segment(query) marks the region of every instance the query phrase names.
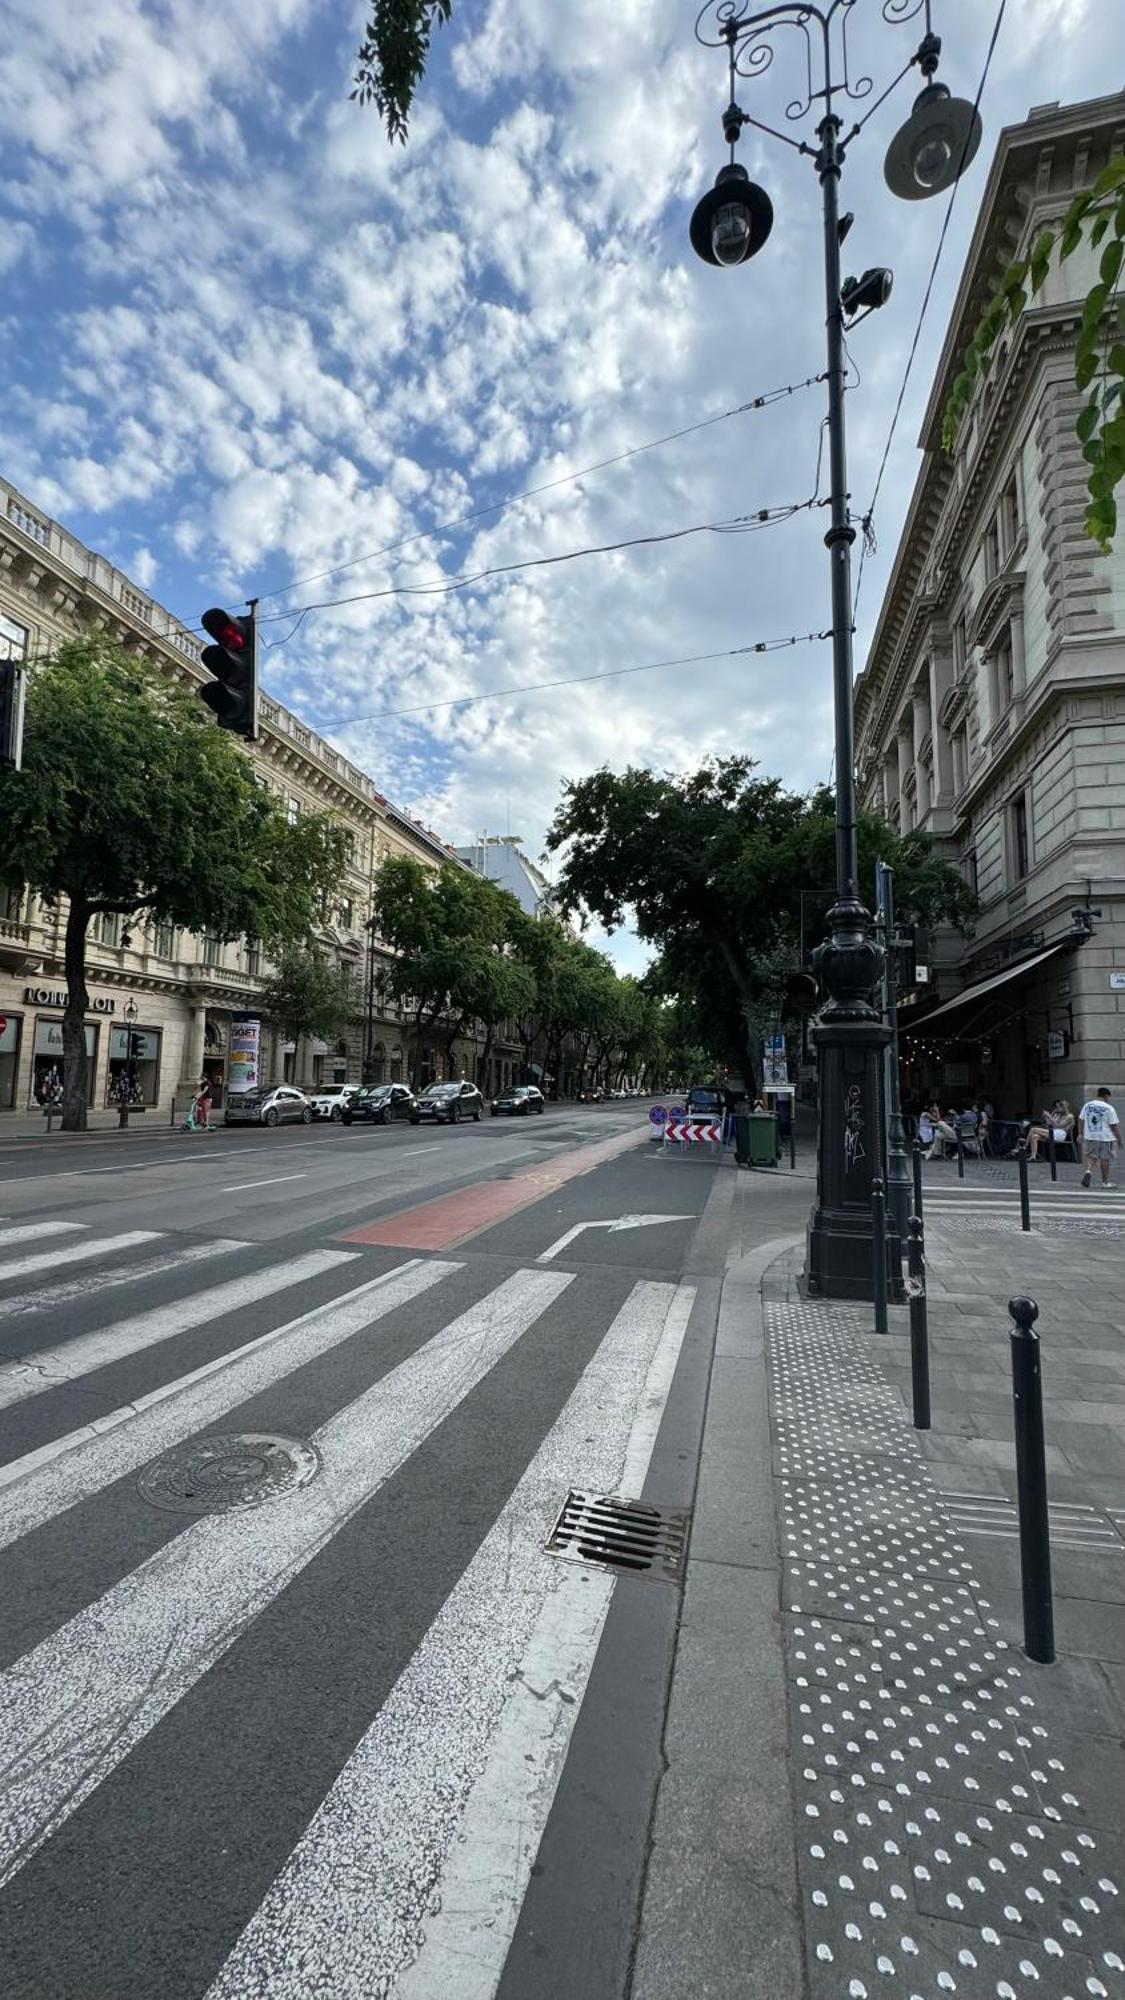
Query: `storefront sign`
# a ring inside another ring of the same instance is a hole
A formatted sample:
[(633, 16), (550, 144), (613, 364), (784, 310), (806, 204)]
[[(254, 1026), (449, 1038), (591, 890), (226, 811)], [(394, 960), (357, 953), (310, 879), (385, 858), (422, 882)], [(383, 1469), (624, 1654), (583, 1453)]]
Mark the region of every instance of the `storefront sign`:
[[(29, 986), (24, 989), (23, 999), (25, 1003), (43, 1007), (53, 1007), (65, 1010), (69, 998), (65, 989), (60, 990)], [(116, 1010), (116, 998), (107, 996), (90, 999), (88, 1011), (101, 1014), (113, 1014)]]
[(1109, 972), (1109, 989), (1113, 991), (1125, 991), (1125, 971)]
[(1046, 1055), (1049, 1060), (1056, 1060), (1064, 1058), (1066, 1054), (1066, 1036), (1064, 1031), (1056, 1030), (1050, 1030), (1046, 1038)]
[(237, 1095), (257, 1088), (260, 1076), (261, 1021), (255, 1017), (233, 1017), (230, 1025), (228, 1070), (226, 1083), (227, 1095)]

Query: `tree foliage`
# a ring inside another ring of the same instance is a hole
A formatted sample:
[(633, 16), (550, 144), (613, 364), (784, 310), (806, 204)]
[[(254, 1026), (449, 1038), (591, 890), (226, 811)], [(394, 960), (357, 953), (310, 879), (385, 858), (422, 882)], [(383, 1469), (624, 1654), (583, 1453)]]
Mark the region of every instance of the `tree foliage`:
[(1041, 230), (1027, 256), (1011, 263), (975, 330), (950, 393), (943, 418), (943, 445), (952, 451), (959, 426), (971, 402), (976, 382), (1003, 328), (1015, 325), (1029, 301), (1045, 284), (1055, 250), (1063, 261), (1085, 242), (1095, 249), (1103, 243), (1098, 280), (1084, 300), (1081, 326), (1075, 349), (1075, 381), (1087, 399), (1075, 427), (1089, 468), (1086, 531), (1104, 552), (1108, 551), (1117, 528), (1116, 490), (1125, 474), (1125, 324), (1117, 297), (1125, 248), (1125, 158), (1112, 159), (1089, 189), (1076, 196), (1057, 227)]
[[(776, 779), (755, 776), (752, 759), (737, 757), (709, 762), (687, 777), (632, 767), (619, 774), (604, 769), (566, 785), (547, 839), (549, 851), (566, 850), (558, 886), (562, 907), (594, 917), (611, 931), (632, 915), (638, 930), (660, 953), (651, 984), (666, 996), (693, 997), (695, 1034), (716, 1054), (753, 1072), (764, 1007), (779, 1012), (784, 976), (797, 967), (802, 891), (823, 889), (834, 880), (835, 804), (827, 788), (806, 797), (786, 791)], [(914, 833), (901, 840), (874, 815), (860, 814), (858, 831), (861, 880), (868, 880), (878, 857), (895, 868), (897, 906), (903, 918), (965, 925), (972, 911), (972, 898), (958, 873), (932, 854), (925, 835)]]
[(434, 27), (450, 20), (453, 0), (371, 0), (371, 13), (358, 54), (358, 65), (350, 97), (364, 104), (373, 102), (384, 123), (389, 140), (405, 142), (413, 98), (426, 68)]
[(263, 986), (260, 1003), (264, 1015), (296, 1044), (306, 1036), (332, 1037), (355, 1013), (355, 993), (348, 973), (332, 965), (323, 951), (313, 944), (283, 947), (274, 970)]
[(99, 636), (68, 641), (29, 674), (22, 772), (0, 771), (0, 880), (36, 891), (47, 903), (67, 903), (65, 966), (68, 998), (64, 1018), (64, 1129), (80, 1129), (86, 1124), (87, 1064), (83, 1023), (88, 1004), (85, 973), (87, 929), (98, 912), (174, 924), (227, 939), (241, 936), (273, 945), (311, 935), (322, 897), (336, 883), (343, 865), (344, 834), (325, 818), (309, 814), (290, 827), (276, 799), (255, 779), (249, 760), (231, 736), (218, 731), (188, 686), (161, 678), (145, 661)]

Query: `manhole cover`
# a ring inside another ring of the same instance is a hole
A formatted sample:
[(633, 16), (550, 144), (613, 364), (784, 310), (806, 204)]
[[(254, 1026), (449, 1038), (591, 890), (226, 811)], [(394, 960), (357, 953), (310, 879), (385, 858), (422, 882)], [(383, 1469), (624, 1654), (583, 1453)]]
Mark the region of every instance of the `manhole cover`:
[(137, 1483), (141, 1496), (158, 1507), (193, 1514), (231, 1511), (258, 1506), (308, 1485), (320, 1469), (320, 1455), (311, 1444), (270, 1434), (211, 1435), (191, 1440), (171, 1450), (142, 1470)]
[(547, 1545), (547, 1551), (565, 1559), (681, 1582), (685, 1560), (689, 1515), (684, 1511), (657, 1507), (644, 1503), (572, 1489), (565, 1500)]

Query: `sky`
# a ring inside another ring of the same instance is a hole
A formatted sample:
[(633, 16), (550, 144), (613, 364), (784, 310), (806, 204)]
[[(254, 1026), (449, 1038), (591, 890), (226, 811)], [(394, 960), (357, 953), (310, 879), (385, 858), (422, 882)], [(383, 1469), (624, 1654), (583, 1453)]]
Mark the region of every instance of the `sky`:
[[(382, 791), (456, 844), (510, 829), (537, 857), (564, 783), (608, 763), (677, 771), (737, 750), (800, 792), (828, 779), (832, 754), (830, 651), (825, 641), (730, 657), (737, 649), (822, 631), (829, 621), (820, 453), (823, 350), (820, 197), (813, 167), (791, 147), (747, 130), (738, 156), (773, 200), (774, 232), (756, 259), (734, 272), (706, 267), (689, 249), (688, 219), (725, 158), (726, 56), (695, 41), (696, 6), (675, 0), (459, 0), (436, 41), (405, 146), (389, 145), (374, 109), (348, 101), (363, 9), (318, 0), (97, 0), (76, 34), (73, 0), (6, 0), (0, 89), (0, 471), (191, 626), (207, 606), (261, 598), (263, 685), (370, 773)], [(918, 426), (998, 132), (1044, 101), (1070, 102), (1125, 85), (1125, 7), (1102, 0), (1008, 0), (981, 104), (986, 138), (960, 189), (874, 517), (878, 549), (866, 559), (855, 646), (862, 667), (918, 466)], [(850, 337), (849, 482), (857, 514), (869, 503), (946, 203), (901, 204), (884, 187), (882, 157), (921, 80), (911, 70), (848, 152), (841, 200), (855, 215), (845, 267), (892, 266), (893, 298)], [(864, 112), (917, 48), (923, 0), (856, 0), (849, 17), (851, 75), (875, 79)], [(1000, 0), (931, 0), (944, 80), (956, 95), (975, 96)], [(771, 68), (737, 87), (744, 110), (802, 139), (816, 120), (786, 122), (804, 74), (800, 32), (778, 33)], [(608, 947), (622, 969), (640, 969), (648, 951), (625, 932)], [(670, 539), (545, 565), (542, 558), (651, 536)], [(759, 509), (801, 509), (763, 527)], [(534, 562), (467, 585), (452, 579)]]

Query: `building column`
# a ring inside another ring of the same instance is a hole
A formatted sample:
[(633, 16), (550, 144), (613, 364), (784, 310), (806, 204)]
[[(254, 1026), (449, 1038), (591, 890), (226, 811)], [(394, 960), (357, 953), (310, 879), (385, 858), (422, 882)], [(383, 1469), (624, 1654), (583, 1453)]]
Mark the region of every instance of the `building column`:
[(1026, 662), (1024, 620), (1022, 608), (1013, 608), (1011, 612), (1009, 637), (1011, 649), (1013, 684), (1013, 700), (1018, 700), (1023, 696), (1026, 686)]
[(951, 653), (940, 653), (935, 647), (930, 660), (930, 702), (933, 743), (933, 804), (951, 805), (956, 794), (951, 736), (939, 718), (941, 704), (952, 683), (953, 669)]
[(916, 821), (920, 826), (928, 814), (930, 805), (930, 788), (928, 771), (922, 756), (922, 748), (930, 731), (930, 712), (927, 692), (916, 690), (912, 697), (912, 746), (915, 777)]
[(907, 775), (913, 763), (912, 746), (909, 725), (903, 725), (897, 737), (897, 775), (900, 812), (899, 821), (899, 832), (901, 836), (909, 830), (911, 823), (909, 801), (906, 786)]
[(180, 1081), (182, 1085), (197, 1085), (202, 1075), (205, 1047), (206, 1005), (191, 1005), (188, 1032), (184, 1039)]

